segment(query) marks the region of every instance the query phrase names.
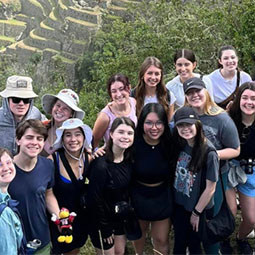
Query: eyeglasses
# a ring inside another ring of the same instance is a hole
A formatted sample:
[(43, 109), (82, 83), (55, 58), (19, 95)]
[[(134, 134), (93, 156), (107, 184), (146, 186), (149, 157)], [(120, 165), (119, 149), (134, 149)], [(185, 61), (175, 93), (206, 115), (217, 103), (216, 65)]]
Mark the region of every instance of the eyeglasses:
[(247, 141), (248, 136), (250, 135), (251, 131), (249, 127), (244, 127), (242, 131), (242, 133), (240, 137), (240, 142), (241, 144), (245, 144)]
[(153, 122), (149, 121), (145, 121), (144, 123), (147, 127), (151, 128), (155, 125), (156, 128), (158, 129), (162, 128), (164, 124), (163, 123), (162, 121)]
[(32, 100), (31, 98), (25, 98), (11, 97), (11, 99), (14, 104), (19, 104), (22, 100), (24, 104), (29, 104), (33, 101)]

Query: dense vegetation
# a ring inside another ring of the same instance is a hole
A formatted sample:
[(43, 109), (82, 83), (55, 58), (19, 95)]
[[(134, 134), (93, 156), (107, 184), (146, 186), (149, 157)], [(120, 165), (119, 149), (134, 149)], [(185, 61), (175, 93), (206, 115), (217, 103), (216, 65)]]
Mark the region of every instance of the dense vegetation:
[(193, 50), (196, 54), (198, 62), (197, 72), (208, 73), (212, 71), (216, 68), (218, 48), (223, 45), (231, 44), (237, 48), (239, 56), (239, 64), (242, 69), (254, 75), (255, 46), (254, 42), (255, 36), (255, 18), (254, 13), (255, 9), (254, 0), (233, 1), (232, 0), (220, 1), (188, 1), (185, 3), (179, 0), (165, 1), (167, 0), (159, 0), (151, 1), (145, 0), (138, 4), (131, 6), (126, 16), (122, 18), (118, 18), (107, 15), (103, 17), (103, 25), (91, 42), (90, 51), (85, 54), (80, 61), (78, 69), (79, 77), (82, 81), (83, 86), (82, 93), (82, 98), (87, 98), (83, 102), (85, 110), (88, 108), (87, 102), (92, 102), (92, 107), (86, 112), (91, 113), (90, 120), (95, 117), (94, 113), (98, 112), (103, 105), (101, 104), (107, 96), (105, 86), (107, 79), (113, 74), (119, 72), (127, 74), (133, 86), (137, 83), (137, 76), (140, 65), (146, 56), (155, 56), (159, 58), (164, 65), (165, 73), (165, 78), (169, 80), (175, 76), (173, 61), (173, 55), (176, 49), (183, 48), (188, 48)]
[[(146, 56), (156, 56), (162, 61), (165, 71), (165, 79), (169, 80), (175, 76), (174, 66), (172, 58), (176, 49), (183, 48), (192, 49), (196, 54), (198, 62), (197, 72), (208, 73), (216, 68), (217, 54), (219, 47), (230, 43), (237, 48), (239, 56), (239, 64), (241, 68), (254, 76), (255, 72), (254, 62), (255, 58), (255, 0), (227, 0), (223, 1), (215, 0), (192, 0), (188, 1), (174, 0), (143, 0), (130, 6), (124, 17), (118, 17), (105, 14), (103, 18), (102, 27), (90, 43), (90, 50), (83, 55), (77, 65), (77, 81), (75, 89), (80, 93), (81, 106), (86, 112), (86, 122), (92, 126), (97, 114), (107, 101), (106, 84), (107, 79), (113, 74), (120, 72), (128, 75), (133, 87), (137, 82), (137, 76), (140, 65)], [(65, 85), (65, 79), (64, 68), (60, 63), (56, 63), (55, 70), (49, 73), (51, 80), (50, 84), (36, 84), (36, 91), (41, 95), (46, 92), (55, 92)], [(1, 88), (5, 83), (6, 77), (11, 73), (17, 73), (12, 65), (2, 61), (0, 65), (0, 75)], [(35, 77), (37, 68), (41, 61), (35, 56), (26, 70), (26, 74)]]

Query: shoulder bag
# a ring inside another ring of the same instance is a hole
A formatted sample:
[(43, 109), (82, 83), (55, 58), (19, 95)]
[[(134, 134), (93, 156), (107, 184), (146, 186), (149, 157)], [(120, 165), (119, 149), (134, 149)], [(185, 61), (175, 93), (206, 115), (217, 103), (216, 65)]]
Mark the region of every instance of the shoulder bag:
[(224, 109), (226, 109), (227, 106), (230, 101), (233, 101), (237, 93), (239, 88), (240, 78), (240, 72), (241, 71), (237, 70), (237, 80), (236, 87), (232, 94), (224, 100), (222, 102), (218, 103), (218, 107), (219, 106)]
[[(221, 185), (223, 196), (223, 201), (220, 209), (218, 213), (210, 219), (209, 220), (207, 216), (206, 210), (203, 211), (200, 217), (199, 228), (199, 235), (201, 240), (204, 244), (211, 245), (224, 240), (230, 236), (234, 231), (235, 229), (235, 219), (230, 209), (229, 208), (226, 200), (225, 191), (222, 178), (221, 170), (219, 168), (219, 173)], [(201, 177), (201, 184), (204, 188), (201, 187), (200, 194), (202, 193), (205, 187), (206, 183), (206, 177), (204, 172)]]

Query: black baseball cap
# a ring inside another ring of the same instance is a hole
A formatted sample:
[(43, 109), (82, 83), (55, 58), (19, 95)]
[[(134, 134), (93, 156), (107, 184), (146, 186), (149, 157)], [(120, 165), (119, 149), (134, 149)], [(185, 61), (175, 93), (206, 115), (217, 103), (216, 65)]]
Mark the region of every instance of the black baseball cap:
[(205, 84), (201, 79), (197, 77), (192, 77), (194, 78), (191, 78), (187, 80), (183, 83), (183, 88), (185, 95), (189, 89), (194, 88), (201, 89), (206, 88)]
[(198, 115), (194, 110), (194, 109), (188, 106), (183, 106), (176, 111), (174, 115), (174, 119), (175, 125), (177, 125), (183, 123), (195, 124), (199, 119)]

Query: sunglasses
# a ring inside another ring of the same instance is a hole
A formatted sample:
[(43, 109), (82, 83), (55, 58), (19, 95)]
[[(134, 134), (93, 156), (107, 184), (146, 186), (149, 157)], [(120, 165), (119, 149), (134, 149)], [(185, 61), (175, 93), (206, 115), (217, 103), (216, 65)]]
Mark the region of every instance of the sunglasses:
[(32, 100), (31, 98), (25, 98), (11, 97), (11, 99), (14, 104), (19, 104), (22, 100), (24, 104), (29, 104), (33, 101)]
[(242, 133), (240, 137), (240, 142), (241, 144), (245, 144), (247, 141), (249, 134), (250, 136), (251, 131), (249, 127), (244, 127), (242, 131)]

